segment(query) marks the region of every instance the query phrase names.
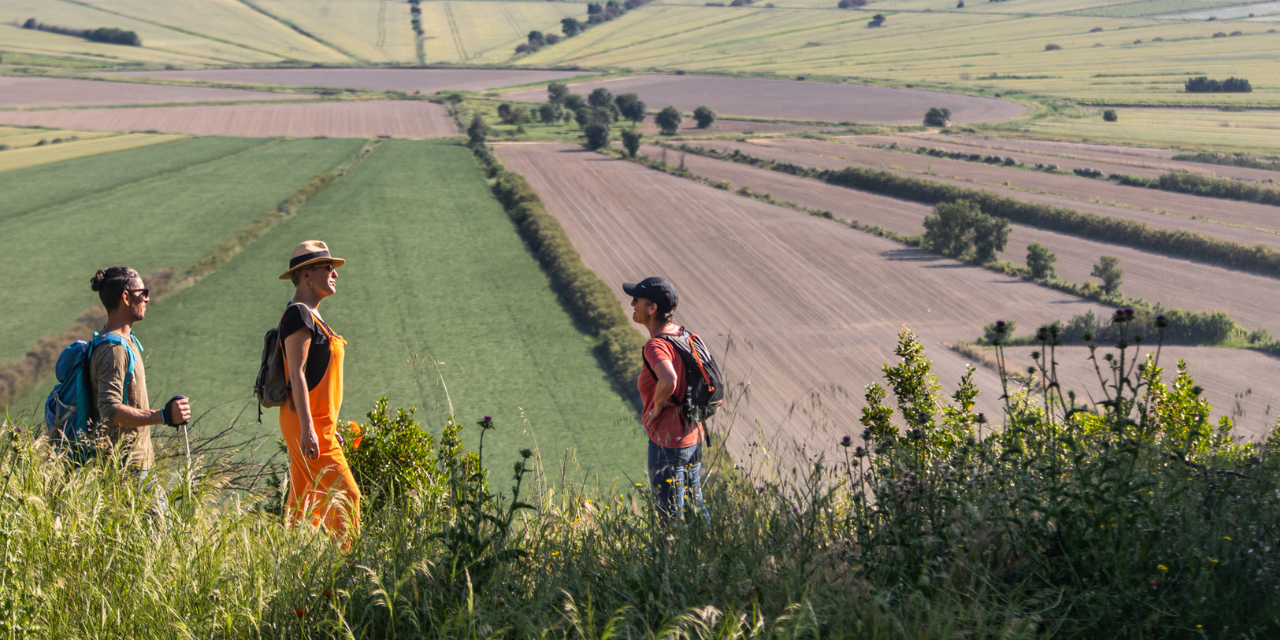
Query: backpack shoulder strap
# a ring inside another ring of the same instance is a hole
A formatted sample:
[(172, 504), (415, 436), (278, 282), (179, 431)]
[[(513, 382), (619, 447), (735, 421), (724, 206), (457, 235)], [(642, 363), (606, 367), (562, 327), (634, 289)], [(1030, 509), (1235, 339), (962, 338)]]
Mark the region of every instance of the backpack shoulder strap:
[[(86, 351), (86, 366), (91, 359), (93, 350), (98, 344), (107, 343), (123, 346), (127, 354), (127, 369), (123, 383), (124, 400), (127, 404), (128, 398), (128, 388), (135, 372), (135, 355), (134, 350), (125, 339), (112, 332), (107, 332), (103, 334), (95, 334)], [(131, 333), (130, 337), (137, 346), (139, 351), (142, 351), (142, 345)]]

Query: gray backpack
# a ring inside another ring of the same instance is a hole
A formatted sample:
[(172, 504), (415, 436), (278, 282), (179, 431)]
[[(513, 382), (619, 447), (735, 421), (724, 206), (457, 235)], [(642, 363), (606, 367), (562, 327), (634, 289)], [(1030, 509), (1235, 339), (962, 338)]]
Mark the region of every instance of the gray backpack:
[(283, 406), (289, 399), (290, 388), (284, 365), (283, 345), (279, 337), (279, 326), (268, 329), (265, 335), (260, 367), (254, 387), (254, 392), (259, 404), (259, 423), (261, 420), (263, 407), (269, 408)]

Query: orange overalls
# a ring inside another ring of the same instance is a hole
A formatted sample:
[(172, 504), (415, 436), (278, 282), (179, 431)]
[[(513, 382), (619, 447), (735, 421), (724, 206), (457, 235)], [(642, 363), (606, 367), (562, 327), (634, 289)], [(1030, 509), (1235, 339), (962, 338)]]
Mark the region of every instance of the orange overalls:
[(336, 426), (343, 393), (343, 365), (346, 341), (336, 334), (312, 311), (316, 320), (330, 340), (330, 358), (325, 374), (315, 388), (308, 391), (313, 426), (317, 435), (319, 459), (311, 460), (303, 456), (300, 448), (301, 426), (299, 416), (291, 399), (280, 409), (280, 427), (288, 450), (290, 480), (286, 520), (291, 526), (301, 519), (304, 512), (310, 512), (312, 526), (323, 525), (346, 543), (350, 542), (349, 531), (359, 534), (359, 510), (360, 492), (346, 460), (336, 434)]

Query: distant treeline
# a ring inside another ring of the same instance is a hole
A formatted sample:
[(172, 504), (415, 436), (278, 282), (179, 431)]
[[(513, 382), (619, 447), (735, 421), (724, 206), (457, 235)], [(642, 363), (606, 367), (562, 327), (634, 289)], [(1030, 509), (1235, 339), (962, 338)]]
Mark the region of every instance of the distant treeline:
[(522, 176), (506, 170), (483, 143), (471, 145), (479, 161), (486, 166), (490, 177), (495, 179), (493, 191), (517, 227), (521, 235), (551, 280), (554, 289), (581, 327), (600, 341), (601, 356), (615, 382), (624, 390), (633, 390), (641, 365), (641, 352), (645, 341), (623, 311), (612, 291), (582, 260), (558, 221), (546, 211), (538, 195)]
[(569, 17), (561, 20), (562, 33), (565, 38), (570, 38), (576, 36), (592, 26), (613, 20), (631, 10), (646, 5), (651, 0), (624, 0), (620, 2), (616, 0), (608, 0), (603, 4), (596, 2), (589, 2), (587, 6), (588, 16), (585, 22)]
[(813, 178), (841, 186), (929, 204), (967, 200), (978, 205), (984, 213), (1027, 225), (1207, 263), (1273, 276), (1280, 276), (1280, 251), (1261, 244), (1253, 246), (1183, 230), (1154, 228), (1142, 223), (1038, 203), (1021, 201), (988, 191), (961, 187), (870, 169), (852, 167), (839, 170), (822, 170), (786, 163), (779, 163), (734, 151), (726, 154), (713, 149), (683, 145), (681, 149), (692, 153), (744, 163), (794, 175)]
[(1222, 81), (1202, 77), (1189, 78), (1185, 83), (1185, 91), (1189, 93), (1250, 93), (1252, 90), (1249, 80), (1241, 78), (1232, 78)]
[(1240, 152), (1229, 154), (1205, 152), (1200, 152), (1193, 154), (1182, 154), (1174, 156), (1174, 160), (1195, 162), (1202, 163), (1280, 171), (1280, 161), (1270, 159), (1253, 157)]
[(141, 40), (134, 31), (103, 27), (94, 29), (80, 29), (47, 24), (39, 22), (34, 18), (30, 18), (23, 23), (22, 28), (42, 31), (64, 35), (83, 38), (91, 41), (112, 44), (135, 46), (141, 46)]

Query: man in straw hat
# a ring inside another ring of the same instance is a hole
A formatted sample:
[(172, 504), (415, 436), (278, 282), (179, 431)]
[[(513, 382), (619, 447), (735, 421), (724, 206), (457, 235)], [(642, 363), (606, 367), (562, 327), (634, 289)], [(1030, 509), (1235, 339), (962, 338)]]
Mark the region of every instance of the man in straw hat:
[(290, 465), (290, 487), (287, 502), (289, 523), (295, 523), (307, 513), (313, 526), (323, 525), (345, 541), (350, 541), (349, 533), (358, 533), (360, 492), (352, 475), (335, 431), (343, 393), (343, 363), (346, 341), (329, 327), (317, 310), (321, 302), (336, 292), (337, 271), (346, 261), (331, 255), (326, 244), (320, 241), (305, 241), (293, 248), (287, 269), (279, 278), (292, 281), (296, 291), (281, 320), (279, 335), (284, 350), (285, 370), (289, 383), (289, 400), (280, 409), (280, 426), (288, 449)]

